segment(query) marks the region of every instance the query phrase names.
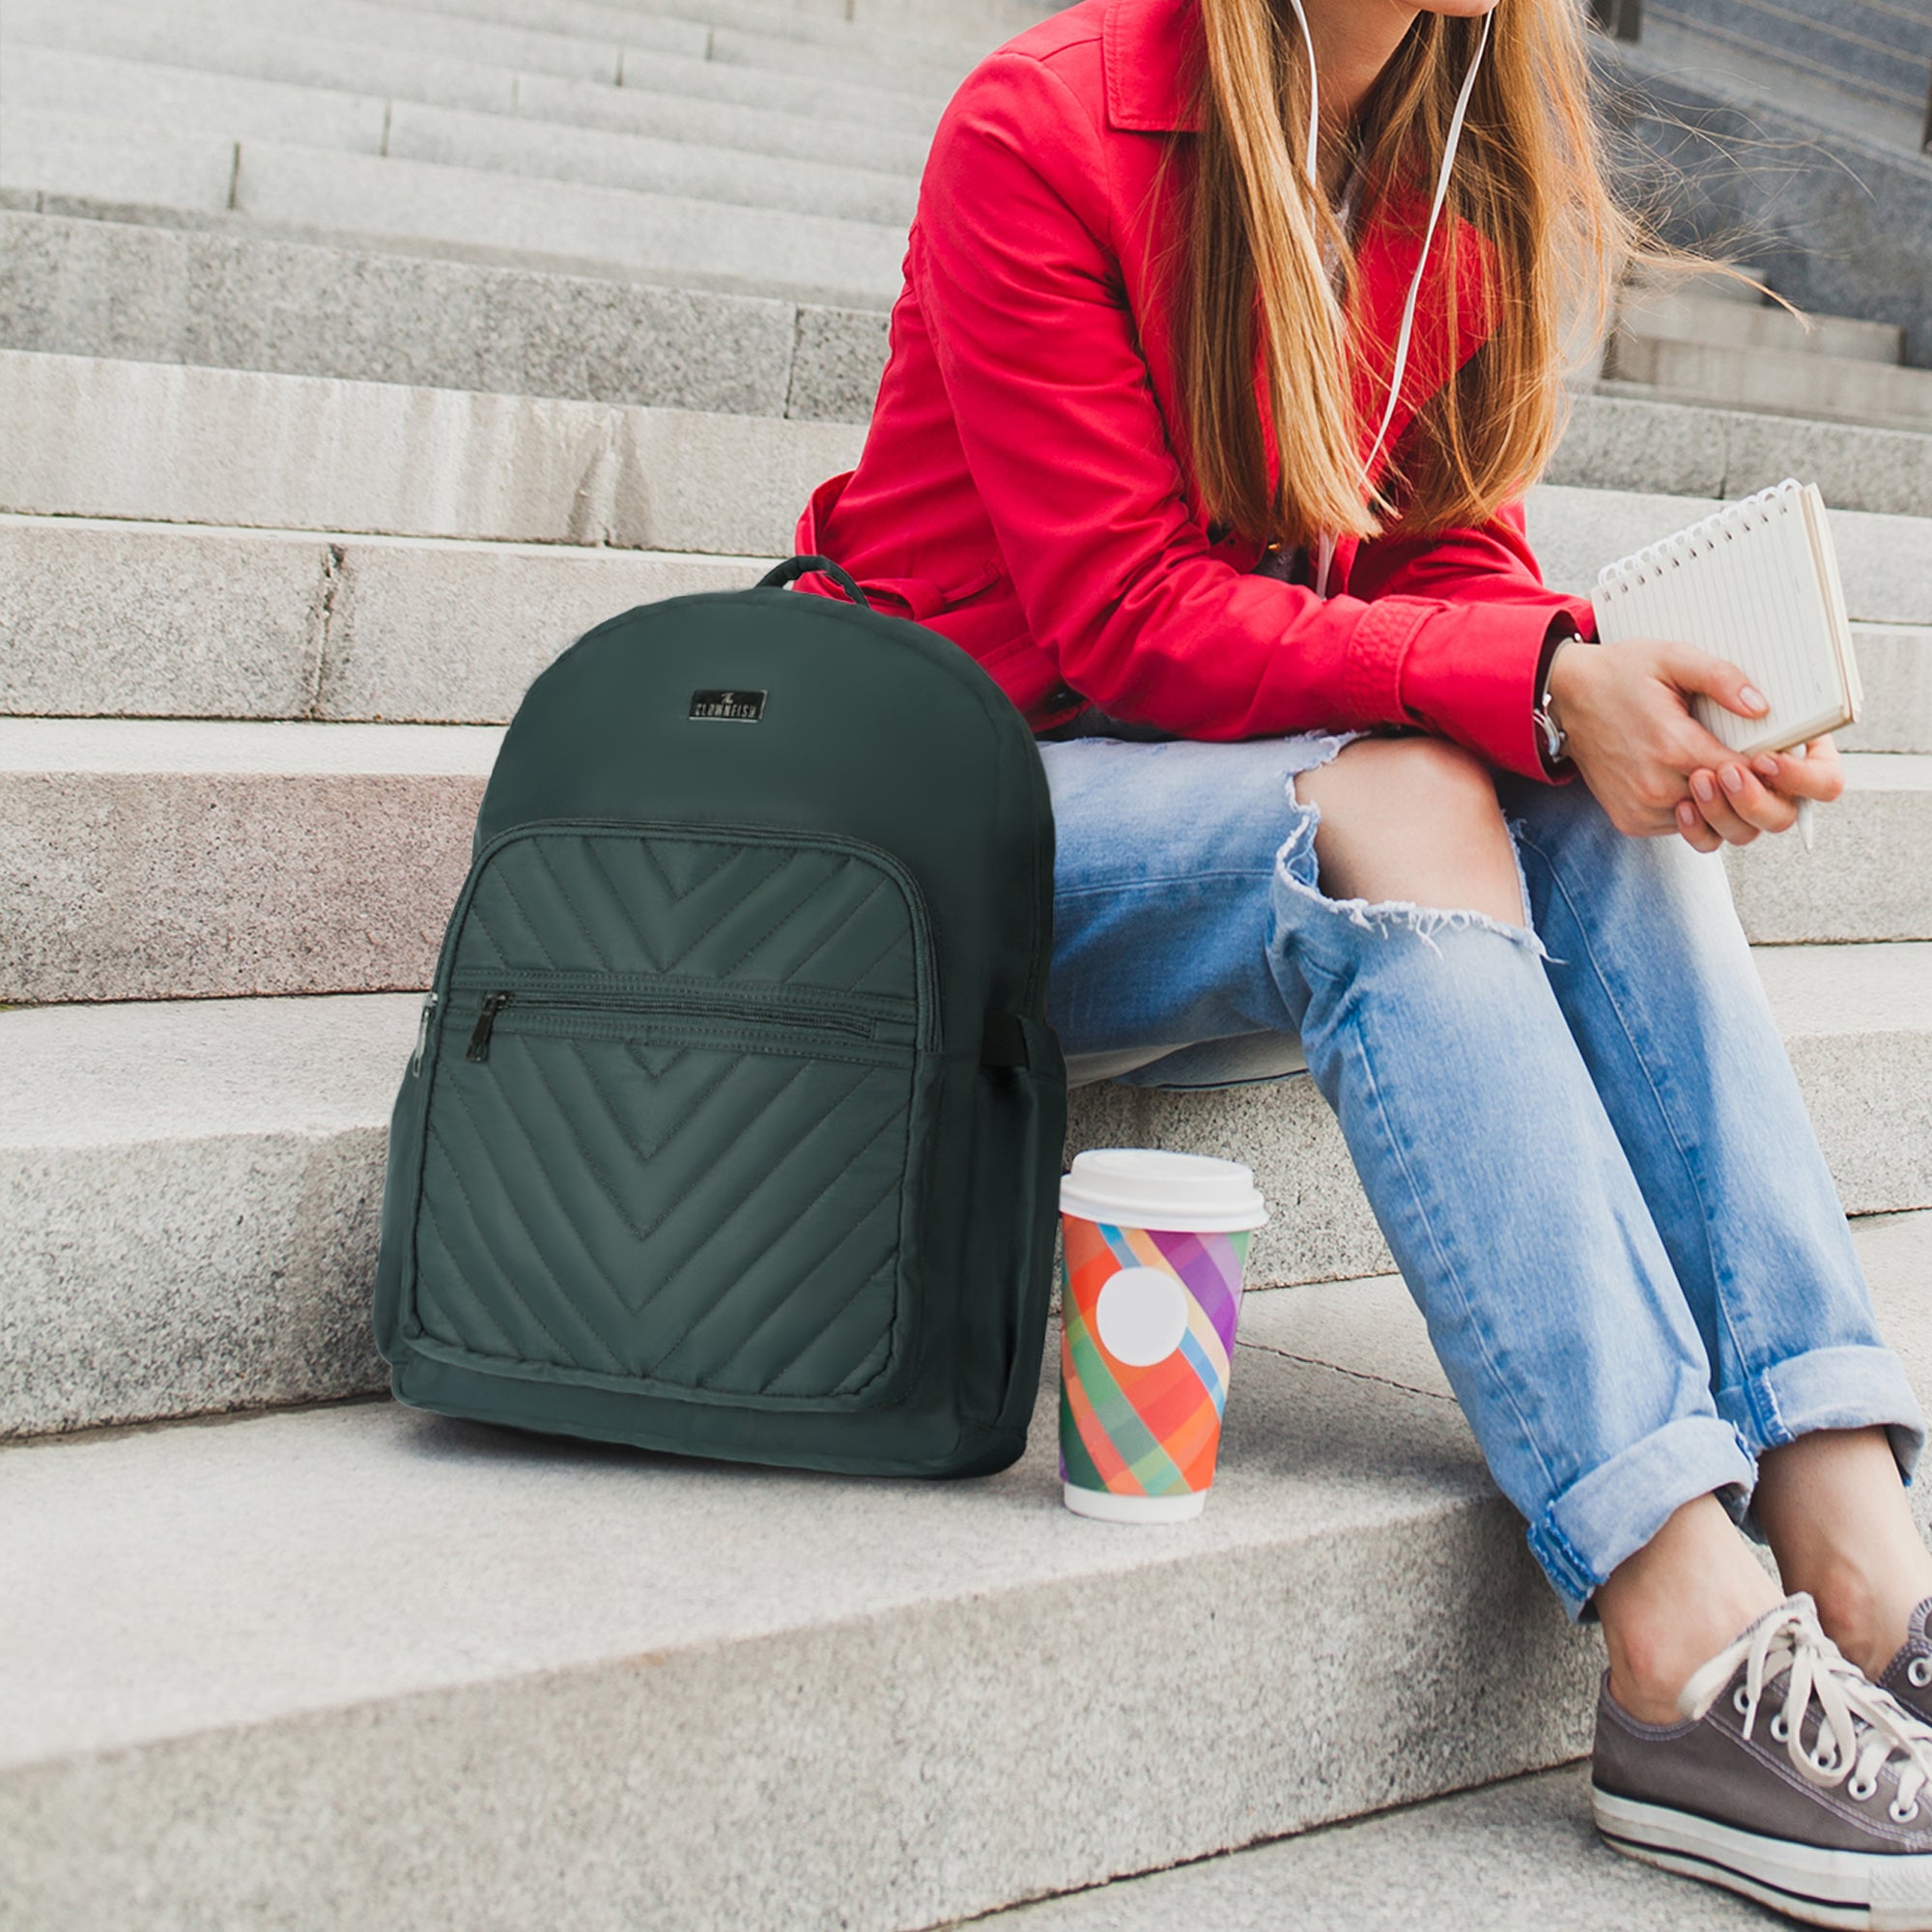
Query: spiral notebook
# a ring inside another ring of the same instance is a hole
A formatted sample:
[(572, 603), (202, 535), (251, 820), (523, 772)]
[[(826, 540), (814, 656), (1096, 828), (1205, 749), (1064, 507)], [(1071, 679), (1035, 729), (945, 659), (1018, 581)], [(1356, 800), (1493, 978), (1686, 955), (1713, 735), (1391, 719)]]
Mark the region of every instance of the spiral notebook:
[(1592, 596), (1599, 636), (1605, 644), (1638, 637), (1684, 641), (1737, 665), (1771, 704), (1765, 718), (1746, 719), (1700, 696), (1690, 700), (1693, 713), (1712, 733), (1741, 756), (1784, 750), (1855, 722), (1863, 700), (1826, 508), (1817, 487), (1787, 479), (1603, 569)]

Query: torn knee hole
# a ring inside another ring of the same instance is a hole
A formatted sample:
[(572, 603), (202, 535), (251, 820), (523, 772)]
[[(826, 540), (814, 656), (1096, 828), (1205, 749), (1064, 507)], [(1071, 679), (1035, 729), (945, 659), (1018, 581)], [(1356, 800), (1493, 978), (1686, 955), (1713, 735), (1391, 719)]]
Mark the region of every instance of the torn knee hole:
[(1302, 815), (1277, 856), (1277, 871), (1282, 884), (1303, 900), (1361, 929), (1383, 937), (1408, 933), (1435, 951), (1439, 934), (1467, 930), (1485, 931), (1531, 948), (1540, 958), (1548, 957), (1529, 919), (1527, 886), (1516, 841), (1517, 827), (1509, 826), (1520, 918), (1512, 922), (1477, 908), (1430, 904), (1399, 897), (1374, 899), (1362, 896), (1331, 895), (1321, 879), (1315, 840), (1321, 820), (1320, 809), (1311, 803), (1299, 806)]

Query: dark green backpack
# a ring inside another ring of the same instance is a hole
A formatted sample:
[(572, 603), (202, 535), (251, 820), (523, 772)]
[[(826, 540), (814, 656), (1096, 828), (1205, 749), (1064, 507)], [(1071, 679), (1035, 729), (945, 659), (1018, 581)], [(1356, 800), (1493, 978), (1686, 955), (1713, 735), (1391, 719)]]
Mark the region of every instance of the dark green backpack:
[[(792, 559), (749, 591), (694, 595), (638, 608), (592, 630), (535, 680), (510, 726), (480, 809), (472, 867), (450, 923), (392, 1124), (375, 1311), (377, 1337), (402, 1402), (459, 1416), (699, 1455), (858, 1472), (959, 1476), (1002, 1468), (1024, 1448), (1045, 1327), (1065, 1111), (1065, 1065), (1044, 1018), (1053, 867), (1051, 806), (1038, 755), (1021, 716), (973, 660), (931, 631), (872, 611), (843, 571), (817, 557)], [(856, 604), (782, 589), (809, 569), (836, 577)]]

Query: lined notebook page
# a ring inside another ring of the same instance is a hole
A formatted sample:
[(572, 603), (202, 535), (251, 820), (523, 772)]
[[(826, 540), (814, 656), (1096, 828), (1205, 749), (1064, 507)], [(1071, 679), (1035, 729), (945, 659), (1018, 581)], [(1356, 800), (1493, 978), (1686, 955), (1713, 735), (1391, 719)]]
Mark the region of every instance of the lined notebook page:
[(1723, 744), (1742, 754), (1787, 747), (1853, 722), (1860, 704), (1857, 672), (1825, 508), (1816, 487), (1786, 480), (1602, 570), (1592, 599), (1603, 642), (1653, 637), (1689, 643), (1737, 665), (1769, 700), (1771, 712), (1763, 719), (1745, 719), (1701, 696), (1690, 699), (1694, 715)]

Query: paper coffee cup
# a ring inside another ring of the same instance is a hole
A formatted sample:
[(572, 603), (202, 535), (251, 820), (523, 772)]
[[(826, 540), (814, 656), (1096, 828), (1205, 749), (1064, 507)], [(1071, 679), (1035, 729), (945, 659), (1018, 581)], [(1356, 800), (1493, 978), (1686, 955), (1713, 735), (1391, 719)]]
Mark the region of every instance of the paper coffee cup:
[(1175, 1521), (1200, 1515), (1214, 1475), (1248, 1245), (1268, 1215), (1249, 1169), (1236, 1162), (1147, 1150), (1103, 1150), (1081, 1153), (1062, 1182), (1064, 1258), (1060, 1469), (1067, 1507), (1083, 1515), (1125, 1522)]

